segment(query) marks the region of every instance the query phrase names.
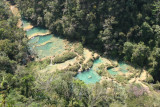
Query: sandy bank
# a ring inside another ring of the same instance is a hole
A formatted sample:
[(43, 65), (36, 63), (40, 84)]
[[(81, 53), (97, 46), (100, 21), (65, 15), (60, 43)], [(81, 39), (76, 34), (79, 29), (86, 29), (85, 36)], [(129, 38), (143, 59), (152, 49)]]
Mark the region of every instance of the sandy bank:
[(30, 39), (36, 36), (42, 36), (51, 34), (51, 32), (49, 31), (45, 33), (38, 32), (33, 34), (28, 37), (28, 39)]

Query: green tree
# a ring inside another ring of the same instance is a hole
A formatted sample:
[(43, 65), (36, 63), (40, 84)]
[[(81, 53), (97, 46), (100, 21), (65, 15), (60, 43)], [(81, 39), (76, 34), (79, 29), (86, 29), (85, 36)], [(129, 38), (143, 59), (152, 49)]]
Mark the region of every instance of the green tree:
[(125, 42), (123, 49), (123, 52), (125, 56), (124, 57), (125, 60), (127, 61), (131, 61), (131, 59), (134, 47), (134, 46), (135, 45), (130, 42)]
[(147, 57), (148, 59), (149, 51), (149, 47), (145, 46), (144, 43), (141, 43), (137, 44), (133, 50), (133, 54), (132, 55), (131, 60), (133, 63), (138, 65), (142, 67), (148, 62)]
[(150, 70), (156, 80), (160, 80), (159, 79), (160, 71), (159, 73), (160, 69), (159, 67), (160, 65), (160, 59), (159, 61), (160, 55), (160, 48), (154, 48), (150, 55), (149, 59), (148, 57), (149, 61), (149, 65), (151, 66)]

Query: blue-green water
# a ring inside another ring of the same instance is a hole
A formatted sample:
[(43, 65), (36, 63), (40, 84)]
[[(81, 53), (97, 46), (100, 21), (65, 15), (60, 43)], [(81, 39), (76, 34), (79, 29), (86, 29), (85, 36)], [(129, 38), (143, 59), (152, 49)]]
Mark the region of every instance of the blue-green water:
[[(29, 44), (31, 50), (35, 52), (39, 57), (40, 58), (42, 58), (50, 56), (55, 56), (60, 54), (64, 52), (65, 50), (65, 44), (63, 40), (61, 39), (59, 39), (51, 35), (48, 35), (44, 36), (40, 36), (34, 37), (34, 38), (29, 40), (28, 44)], [(44, 43), (46, 42), (46, 44), (42, 44)]]
[(48, 41), (54, 36), (51, 35), (47, 35), (43, 36), (39, 36), (39, 39), (36, 45), (39, 45)]
[(87, 84), (99, 82), (101, 78), (101, 75), (100, 77), (94, 69), (96, 68), (96, 65), (102, 62), (100, 59), (96, 59), (98, 60), (95, 60), (93, 66), (90, 70), (86, 71), (83, 72), (78, 74), (76, 77), (77, 78), (83, 81)]
[(31, 46), (35, 45), (39, 40), (39, 36), (37, 36), (33, 38), (28, 41), (28, 44)]
[(45, 51), (50, 52), (51, 47), (52, 49), (52, 44), (54, 43), (50, 42), (44, 45), (38, 46), (37, 47), (36, 45), (35, 50), (41, 50)]
[(37, 36), (29, 40), (28, 45), (29, 45), (31, 50), (33, 51), (34, 49), (36, 51), (41, 50), (42, 52), (42, 50), (46, 51), (46, 49), (48, 49), (48, 53), (50, 48), (51, 49), (52, 46), (51, 43), (47, 43), (44, 45), (36, 47), (38, 46), (36, 45), (41, 45), (41, 44), (46, 42), (50, 40), (52, 37), (52, 35), (47, 35), (43, 36)]
[[(27, 36), (30, 37), (31, 35), (38, 34), (35, 37), (31, 38), (28, 42), (29, 48), (31, 51), (32, 52), (37, 54), (40, 59), (45, 57), (58, 55), (64, 52), (65, 50), (65, 42), (63, 41), (64, 40), (57, 37), (52, 34), (48, 35), (40, 36), (41, 33), (45, 33), (49, 32), (49, 30), (39, 27), (35, 27), (26, 31)], [(27, 21), (28, 20), (22, 19), (23, 25), (22, 27), (26, 27), (31, 24)]]
[[(105, 62), (102, 58), (98, 58), (100, 59), (95, 60), (93, 65), (91, 69), (87, 71), (85, 71), (81, 73), (77, 74), (76, 78), (77, 78), (83, 81), (87, 84), (99, 82), (101, 78), (102, 77), (98, 75), (96, 71), (98, 71), (100, 66), (101, 65), (105, 63)], [(118, 72), (123, 72), (124, 73), (128, 72), (127, 67), (128, 65), (124, 63), (120, 62), (119, 63), (118, 69), (120, 70), (117, 71), (116, 72), (114, 68), (110, 69), (108, 69), (108, 71), (111, 75), (115, 76), (113, 75), (118, 75)]]
[(127, 67), (128, 65), (122, 62), (119, 62), (119, 66), (118, 67), (117, 66), (118, 70), (117, 72), (114, 68), (108, 69), (108, 72), (112, 75), (117, 75), (119, 71), (120, 72), (124, 73), (128, 72)]
[(40, 27), (35, 27), (31, 29), (26, 32), (28, 37), (32, 36), (33, 34), (40, 33), (47, 33), (49, 31), (46, 29), (44, 29)]
[[(29, 40), (28, 45), (29, 43), (30, 49), (30, 50), (36, 53), (38, 53), (37, 54), (39, 58), (43, 58), (49, 56), (53, 56), (58, 55), (64, 52), (65, 50), (65, 44), (63, 40), (50, 34), (50, 35), (41, 36), (37, 36)], [(99, 70), (99, 66), (105, 63), (104, 59), (100, 58), (96, 60), (95, 60), (91, 69), (89, 70), (78, 74), (76, 77), (77, 78), (83, 81), (88, 84), (93, 83), (99, 82), (101, 78), (102, 77), (98, 75), (96, 71)], [(34, 34), (41, 33), (45, 33), (49, 30), (38, 27), (35, 27), (27, 31), (26, 32), (28, 37)], [(119, 63), (119, 70), (124, 73), (128, 72), (127, 71), (127, 65), (124, 63)], [(113, 70), (115, 69), (109, 69), (108, 72), (112, 75), (116, 75), (119, 73), (116, 71)], [(30, 25), (31, 24), (27, 21), (25, 20), (21, 20), (23, 21), (23, 27)], [(45, 43), (46, 41), (47, 43), (43, 45), (41, 44)], [(48, 40), (50, 42), (47, 42)]]
[(119, 70), (124, 73), (128, 72), (127, 67), (128, 65), (122, 62), (120, 62), (119, 65), (120, 69)]
[(25, 27), (29, 26), (30, 24), (27, 20), (23, 19), (21, 19), (23, 23), (22, 27), (24, 28)]
[[(101, 78), (93, 69), (88, 70), (90, 71), (86, 71), (78, 74), (76, 77), (77, 78), (83, 81), (88, 84), (93, 83), (99, 82)], [(91, 77), (91, 78), (90, 79), (90, 77)]]

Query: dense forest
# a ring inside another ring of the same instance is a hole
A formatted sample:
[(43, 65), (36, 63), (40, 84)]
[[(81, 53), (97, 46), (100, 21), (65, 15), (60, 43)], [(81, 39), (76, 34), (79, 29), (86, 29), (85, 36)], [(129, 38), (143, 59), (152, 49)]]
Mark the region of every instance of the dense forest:
[(20, 0), (16, 0), (17, 5), (21, 11), (22, 16), (27, 19), (32, 21), (36, 25), (42, 26), (46, 27), (56, 34), (61, 35), (69, 39), (81, 41), (83, 44), (100, 51), (105, 54), (111, 57), (122, 59), (128, 62), (130, 62), (134, 65), (143, 68), (148, 69), (151, 74), (153, 75), (155, 80), (160, 80), (159, 76), (160, 76), (160, 30), (160, 8), (159, 6), (160, 2), (157, 0), (97, 0), (37, 0), (26, 0), (24, 1)]
[[(147, 69), (153, 76), (155, 82), (160, 80), (160, 6), (160, 2), (157, 0), (10, 0), (12, 4), (16, 4), (21, 12), (22, 17), (31, 21), (35, 26), (42, 26), (47, 28), (58, 35), (60, 35), (70, 40), (79, 41), (84, 45), (96, 50), (105, 55), (123, 60), (141, 68), (142, 69)], [(118, 107), (158, 107), (160, 104), (160, 97), (155, 93), (151, 93), (144, 87), (138, 84), (128, 84), (124, 85), (111, 81), (103, 81), (103, 83), (89, 84), (85, 84), (84, 82), (74, 78), (75, 72), (73, 71), (57, 71), (51, 75), (45, 75), (45, 79), (38, 78), (34, 70), (35, 67), (41, 69), (49, 63), (48, 59), (42, 62), (38, 61), (34, 61), (30, 62), (26, 35), (22, 28), (17, 28), (18, 17), (14, 17), (10, 10), (9, 6), (5, 0), (0, 0), (0, 107), (39, 107), (43, 106), (68, 107)], [(160, 90), (160, 84), (156, 83), (154, 88), (150, 87), (151, 90)]]

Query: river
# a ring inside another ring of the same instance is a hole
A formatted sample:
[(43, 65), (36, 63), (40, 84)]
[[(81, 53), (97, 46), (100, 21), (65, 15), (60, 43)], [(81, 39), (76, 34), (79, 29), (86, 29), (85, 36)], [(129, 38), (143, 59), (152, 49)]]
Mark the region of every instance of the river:
[[(61, 54), (65, 51), (67, 46), (71, 46), (74, 44), (68, 43), (63, 39), (50, 33), (50, 31), (41, 27), (35, 27), (28, 21), (24, 19), (22, 19), (18, 21), (23, 23), (22, 26), (23, 28), (26, 32), (26, 34), (29, 40), (28, 43), (29, 49), (32, 53), (36, 53), (39, 60), (41, 59), (48, 58)], [(95, 83), (100, 81), (101, 80), (101, 76), (98, 75), (96, 71), (99, 70), (100, 65), (101, 65), (107, 62), (106, 59), (100, 57), (99, 59), (95, 60), (93, 66), (87, 71), (81, 72), (75, 77), (83, 81), (88, 84), (91, 83)], [(108, 71), (112, 76), (116, 75), (120, 72), (125, 73), (127, 72), (127, 65), (124, 63), (119, 63), (119, 64), (118, 68), (108, 69)], [(58, 67), (61, 68), (67, 67), (73, 63), (73, 61), (77, 61), (74, 59), (67, 62), (57, 65), (50, 66), (48, 67), (52, 70)], [(15, 15), (17, 15), (13, 13), (19, 13), (17, 8), (15, 6), (11, 6), (12, 13)], [(87, 58), (89, 56), (86, 56), (86, 60)], [(19, 24), (17, 25), (19, 26)]]

